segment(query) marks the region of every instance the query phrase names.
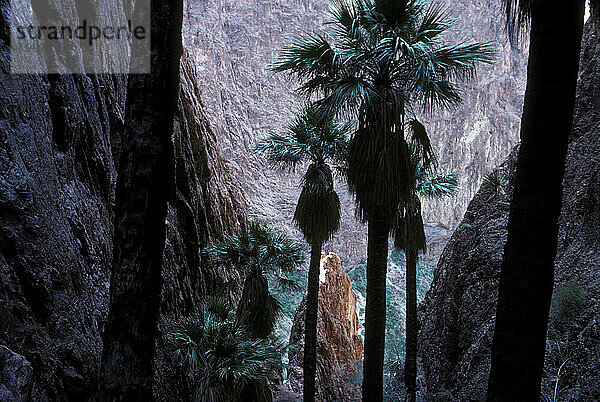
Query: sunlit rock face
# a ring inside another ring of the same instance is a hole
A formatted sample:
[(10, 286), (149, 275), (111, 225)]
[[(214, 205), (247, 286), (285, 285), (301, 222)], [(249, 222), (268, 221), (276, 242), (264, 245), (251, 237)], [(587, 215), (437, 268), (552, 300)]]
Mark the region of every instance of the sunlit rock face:
[[(273, 222), (300, 237), (291, 224), (295, 206), (299, 193), (300, 175), (270, 171), (260, 156), (251, 151), (256, 140), (270, 130), (279, 130), (291, 119), (303, 100), (294, 93), (296, 83), (280, 75), (275, 75), (268, 70), (268, 64), (274, 61), (279, 49), (300, 33), (323, 32), (320, 25), (326, 18), (328, 0), (283, 1), (257, 0), (188, 0), (184, 22), (186, 43), (199, 69), (201, 92), (209, 118), (217, 129), (217, 135), (227, 143), (223, 156), (231, 170), (239, 179), (248, 197), (251, 213)], [(447, 3), (457, 22), (448, 39), (454, 41), (491, 41), (497, 45), (498, 57), (494, 65), (480, 68), (475, 78), (464, 83), (464, 104), (452, 110), (427, 114), (415, 111), (428, 129), (440, 160), (440, 171), (457, 171), (461, 178), (461, 191), (453, 200), (424, 204), (425, 219), (437, 234), (440, 228), (453, 229), (460, 220), (486, 173), (505, 159), (517, 141), (526, 69), (526, 42), (520, 47), (511, 45), (504, 28), (503, 0), (460, 0)], [(343, 207), (341, 229), (327, 246), (339, 252), (350, 267), (366, 258), (366, 228), (355, 220), (353, 197), (347, 191), (344, 183), (336, 184)], [(439, 253), (430, 257), (435, 263)], [(434, 240), (445, 244), (446, 238)]]
[[(575, 310), (566, 328), (549, 332), (544, 376), (542, 380), (542, 392), (552, 400), (556, 389), (556, 400), (600, 400), (600, 350), (597, 344), (600, 332), (600, 238), (598, 227), (600, 220), (600, 170), (600, 50), (600, 20), (597, 14), (590, 17), (585, 30), (574, 118), (566, 164), (555, 273), (555, 290), (571, 283), (586, 292), (587, 300), (580, 310)], [(494, 327), (499, 277), (506, 239), (510, 197), (512, 189), (509, 183), (507, 194), (493, 198), (481, 191), (474, 197), (462, 222), (452, 236), (440, 259), (431, 288), (420, 307), (419, 357), (423, 367), (425, 391), (430, 398), (443, 393), (448, 400), (450, 393), (455, 400), (485, 400)], [(500, 168), (510, 179), (516, 170), (517, 154), (516, 150)], [(563, 363), (558, 384), (559, 368)]]
[[(361, 373), (360, 361), (362, 363), (363, 346), (362, 339), (358, 336), (359, 324), (357, 313), (357, 298), (352, 288), (349, 276), (342, 270), (341, 262), (337, 254), (322, 255), (319, 294), (318, 320), (317, 333), (317, 400), (323, 401), (344, 400), (358, 400), (360, 396), (360, 383), (358, 379)], [(290, 340), (293, 346), (289, 354), (289, 382), (292, 389), (296, 392), (301, 393), (303, 385), (303, 370), (304, 332), (306, 305), (306, 295), (295, 314)]]

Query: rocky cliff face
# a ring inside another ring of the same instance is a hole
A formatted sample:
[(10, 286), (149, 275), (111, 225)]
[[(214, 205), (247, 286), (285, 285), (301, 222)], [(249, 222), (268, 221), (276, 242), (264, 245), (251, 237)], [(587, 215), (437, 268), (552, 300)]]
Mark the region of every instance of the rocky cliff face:
[[(225, 155), (230, 169), (238, 174), (250, 204), (250, 212), (300, 236), (290, 225), (299, 192), (300, 176), (271, 171), (265, 164), (262, 157), (254, 154), (252, 148), (257, 139), (269, 131), (281, 129), (293, 116), (302, 100), (292, 91), (296, 85), (283, 76), (270, 73), (267, 66), (275, 59), (279, 49), (299, 33), (321, 32), (329, 0), (305, 0), (289, 2), (276, 2), (265, 0), (187, 0), (184, 36), (202, 76), (201, 91), (210, 118), (219, 128), (218, 134), (226, 142)], [(492, 41), (498, 45), (499, 56), (496, 65), (481, 68), (477, 77), (465, 85), (463, 106), (448, 112), (422, 117), (430, 133), (443, 170), (459, 172), (462, 181), (461, 192), (452, 203), (435, 203), (424, 206), (426, 222), (433, 224), (432, 231), (439, 234), (443, 227), (453, 229), (462, 216), (486, 172), (503, 161), (517, 141), (524, 86), (526, 60), (523, 51), (511, 46), (504, 30), (504, 17), (501, 0), (460, 0), (447, 3), (458, 23), (449, 38), (461, 41), (469, 40)], [(328, 246), (339, 251), (351, 267), (364, 259), (366, 254), (366, 229), (354, 219), (354, 202), (343, 183), (337, 183), (343, 210), (341, 229)], [(446, 236), (437, 240), (445, 244)]]
[[(560, 235), (555, 277), (558, 296), (565, 284), (572, 284), (588, 296), (580, 310), (568, 306), (572, 318), (560, 331), (556, 325), (549, 333), (543, 392), (552, 399), (555, 385), (560, 373), (558, 400), (596, 400), (600, 398), (600, 350), (597, 343), (600, 338), (599, 300), (600, 290), (600, 239), (598, 231), (600, 200), (598, 193), (600, 182), (600, 97), (600, 47), (599, 42), (600, 25), (597, 13), (586, 25), (573, 130), (571, 136), (564, 183), (563, 208), (560, 220)], [(432, 286), (420, 308), (420, 354), (425, 375), (426, 391), (431, 395), (447, 389), (456, 400), (484, 400), (489, 372), (491, 343), (493, 335), (498, 280), (506, 234), (510, 185), (507, 195), (491, 198), (481, 190), (472, 201), (463, 221), (453, 235), (440, 260)], [(514, 171), (516, 155), (515, 151), (501, 169), (510, 177)], [(555, 310), (559, 301), (555, 295)], [(559, 374), (558, 368), (565, 363)]]
[[(349, 277), (342, 269), (341, 262), (337, 254), (322, 255), (320, 279), (317, 336), (317, 372), (316, 376), (317, 386), (316, 400), (323, 401), (348, 401), (360, 399), (360, 382), (351, 380), (360, 375), (363, 350), (362, 339), (358, 336), (359, 324), (357, 313), (357, 298), (352, 288)], [(290, 340), (293, 345), (289, 355), (289, 381), (293, 390), (300, 394), (303, 386), (303, 369), (304, 327), (306, 307), (306, 298), (305, 296), (295, 314)]]
[[(96, 391), (103, 325), (107, 312), (109, 271), (112, 259), (112, 207), (126, 86), (125, 77), (74, 75), (10, 75), (9, 28), (9, 4), (0, 4), (0, 301), (0, 399), (83, 400), (91, 398)], [(209, 240), (245, 221), (245, 199), (222, 164), (216, 138), (207, 123), (198, 94), (192, 65), (184, 60), (182, 71), (182, 87), (177, 118), (175, 122), (176, 181), (172, 191), (167, 224), (168, 239), (165, 253), (162, 320), (175, 312), (189, 310), (202, 294), (227, 277), (202, 264), (200, 249)], [(166, 368), (157, 372), (158, 397), (165, 399), (172, 388), (184, 393), (186, 389), (173, 383), (172, 371)], [(99, 14), (116, 23), (125, 19), (121, 0), (98, 2)], [(52, 1), (47, 4), (59, 18), (74, 8), (73, 1)], [(31, 63), (46, 63), (32, 55)]]

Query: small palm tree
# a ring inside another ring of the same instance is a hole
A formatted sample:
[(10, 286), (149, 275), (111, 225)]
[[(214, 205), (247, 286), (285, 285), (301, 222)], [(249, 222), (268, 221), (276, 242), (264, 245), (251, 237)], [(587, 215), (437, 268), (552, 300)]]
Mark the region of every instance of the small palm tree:
[[(478, 63), (493, 61), (494, 51), (489, 44), (475, 42), (452, 45), (442, 45), (439, 37), (453, 25), (447, 9), (435, 3), (427, 4), (421, 0), (336, 0), (331, 3), (330, 27), (332, 42), (320, 35), (304, 36), (283, 50), (273, 69), (290, 73), (301, 81), (300, 93), (322, 97), (318, 103), (324, 114), (340, 114), (353, 120), (355, 128), (348, 150), (347, 178), (350, 190), (356, 195), (357, 214), (368, 222), (367, 291), (363, 397), (372, 400), (381, 400), (383, 396), (383, 369), (386, 311), (386, 278), (389, 233), (398, 209), (410, 203), (413, 192), (411, 179), (409, 150), (405, 133), (409, 125), (417, 127), (421, 124), (407, 122), (407, 116), (418, 106), (430, 111), (435, 107), (446, 107), (457, 104), (461, 99), (456, 83), (458, 79), (472, 76)], [(413, 130), (415, 139), (424, 150), (425, 159), (430, 159), (433, 150), (424, 130)]]
[(281, 356), (285, 349), (282, 344), (264, 339), (254, 339), (248, 331), (252, 324), (247, 317), (236, 315), (225, 301), (220, 299), (209, 299), (200, 305), (192, 315), (181, 318), (172, 323), (171, 329), (168, 335), (173, 353), (180, 364), (192, 373), (195, 380), (195, 401), (210, 402), (219, 402), (253, 400), (271, 400), (271, 394), (267, 381), (272, 371), (281, 368)]
[(459, 184), (455, 173), (431, 176), (431, 163), (425, 163), (424, 156), (419, 145), (412, 143), (410, 147), (412, 179), (414, 192), (409, 203), (398, 212), (394, 229), (394, 246), (399, 251), (404, 251), (406, 255), (406, 346), (404, 373), (405, 387), (410, 400), (414, 402), (416, 394), (416, 382), (417, 326), (417, 274), (416, 270), (419, 251), (426, 252), (426, 239), (421, 211), (421, 197), (436, 199), (453, 196), (457, 192)]
[(286, 275), (301, 266), (304, 260), (304, 253), (302, 245), (285, 235), (274, 231), (265, 224), (253, 220), (248, 223), (247, 227), (232, 235), (227, 235), (221, 240), (208, 247), (205, 251), (216, 264), (234, 266), (245, 271), (246, 275), (241, 299), (238, 306), (238, 315), (248, 317), (249, 331), (253, 339), (266, 339), (272, 332), (281, 309), (279, 301), (270, 292), (266, 273), (272, 273), (283, 282), (288, 282)]
[(506, 176), (498, 169), (496, 169), (491, 172), (487, 173), (484, 177), (481, 187), (484, 194), (488, 196), (489, 199), (500, 197), (506, 193), (506, 189), (507, 181)]
[(314, 401), (315, 393), (317, 321), (320, 260), (323, 243), (328, 240), (339, 229), (340, 217), (340, 201), (334, 189), (333, 174), (328, 162), (343, 159), (347, 145), (347, 133), (350, 127), (338, 124), (330, 117), (324, 117), (315, 106), (309, 103), (298, 115), (292, 124), (290, 124), (282, 135), (272, 133), (257, 144), (257, 150), (265, 152), (269, 161), (274, 164), (293, 168), (300, 162), (306, 160), (310, 162), (302, 182), (302, 189), (294, 215), (294, 220), (311, 246), (311, 255), (308, 279), (308, 289), (305, 324), (304, 369), (304, 401)]

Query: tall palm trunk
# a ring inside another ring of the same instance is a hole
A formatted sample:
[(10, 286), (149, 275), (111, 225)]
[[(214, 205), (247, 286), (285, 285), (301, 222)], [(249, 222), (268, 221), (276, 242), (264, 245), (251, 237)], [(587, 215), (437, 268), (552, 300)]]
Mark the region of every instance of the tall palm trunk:
[(495, 332), (492, 351), (492, 362), (487, 395), (489, 401), (539, 400), (548, 318), (554, 279), (554, 262), (556, 254), (559, 215), (561, 209), (562, 181), (574, 106), (585, 1), (533, 0), (528, 81), (521, 128), (521, 143), (508, 226), (508, 237), (505, 249), (500, 279)]
[(409, 401), (415, 401), (417, 368), (416, 366), (417, 344), (417, 292), (416, 288), (417, 276), (416, 268), (417, 266), (418, 252), (412, 247), (407, 247), (406, 256), (406, 349), (404, 375), (406, 389), (409, 396)]
[(303, 401), (315, 401), (316, 384), (317, 340), (318, 308), (319, 284), (320, 264), (322, 244), (318, 244), (313, 244), (311, 248), (311, 255), (308, 279), (308, 290), (306, 307), (305, 328), (304, 365), (304, 386)]
[(115, 226), (109, 314), (105, 336), (100, 377), (99, 398), (103, 400), (152, 400), (153, 359), (160, 297), (162, 256), (165, 240), (165, 222), (170, 186), (173, 154), (171, 140), (179, 86), (179, 67), (181, 52), (182, 1), (165, 2), (152, 0), (151, 29), (152, 73), (145, 75), (129, 75), (123, 151), (119, 165), (115, 212)]
[(373, 217), (368, 223), (367, 287), (367, 295), (365, 317), (365, 337), (364, 360), (362, 393), (363, 401), (381, 401), (383, 397), (383, 373), (386, 319), (386, 286), (388, 242), (390, 227), (389, 221), (382, 217)]

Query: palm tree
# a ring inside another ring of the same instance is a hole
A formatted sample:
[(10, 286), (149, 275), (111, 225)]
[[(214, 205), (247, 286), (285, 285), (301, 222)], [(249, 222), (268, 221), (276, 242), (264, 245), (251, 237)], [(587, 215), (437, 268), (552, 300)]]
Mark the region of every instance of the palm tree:
[[(364, 400), (381, 400), (383, 396), (383, 367), (386, 313), (386, 277), (389, 233), (398, 209), (408, 203), (412, 194), (408, 144), (405, 137), (406, 115), (419, 105), (430, 111), (436, 106), (445, 107), (457, 104), (461, 99), (455, 80), (472, 75), (478, 62), (492, 62), (494, 52), (490, 45), (476, 42), (442, 46), (439, 36), (452, 26), (447, 9), (437, 4), (426, 5), (423, 0), (334, 0), (328, 24), (333, 42), (320, 35), (302, 36), (283, 50), (273, 67), (274, 71), (285, 71), (301, 81), (299, 91), (309, 97), (315, 95), (323, 98), (317, 103), (325, 114), (336, 113), (354, 120), (356, 127), (348, 149), (347, 181), (356, 198), (357, 215), (368, 222), (366, 327), (363, 390)], [(425, 130), (414, 136), (424, 150), (425, 158), (429, 159), (432, 152)]]
[(279, 301), (270, 293), (266, 273), (272, 273), (283, 282), (287, 283), (286, 275), (299, 267), (304, 261), (303, 246), (282, 233), (276, 232), (266, 225), (260, 222), (253, 220), (248, 223), (247, 227), (232, 235), (227, 235), (219, 241), (206, 248), (204, 252), (210, 256), (215, 264), (227, 266), (232, 266), (245, 271), (246, 276), (237, 312), (239, 317), (244, 317), (249, 324), (249, 333), (253, 339), (266, 339), (273, 331), (276, 321), (281, 309)]
[[(164, 2), (159, 0), (151, 0), (151, 11), (137, 4), (133, 12), (139, 16), (146, 12), (151, 12), (151, 74), (132, 74), (128, 76), (125, 127), (122, 155), (119, 163), (114, 218), (113, 265), (111, 270), (109, 311), (103, 342), (102, 363), (100, 372), (99, 396), (100, 400), (153, 400), (153, 366), (161, 288), (161, 271), (165, 238), (165, 222), (172, 178), (172, 143), (173, 123), (179, 91), (179, 70), (182, 47), (181, 31), (183, 12), (183, 1)], [(135, 63), (145, 59), (145, 50), (133, 45), (131, 59)]]
[[(195, 402), (219, 402), (253, 400), (263, 401), (270, 399), (270, 392), (267, 381), (272, 371), (281, 367), (281, 357), (285, 348), (280, 343), (263, 339), (253, 339), (248, 332), (251, 325), (247, 317), (238, 317), (223, 299), (209, 298), (199, 306), (195, 312), (189, 316), (180, 318), (172, 323), (168, 336), (172, 350), (178, 362), (192, 374), (195, 380)], [(251, 399), (246, 399), (249, 386), (256, 391)]]
[(302, 189), (294, 215), (294, 219), (306, 240), (311, 246), (311, 255), (308, 279), (308, 291), (306, 307), (304, 357), (304, 390), (303, 395), (305, 401), (314, 401), (317, 353), (316, 348), (320, 260), (323, 243), (328, 240), (339, 229), (340, 217), (340, 201), (334, 189), (332, 171), (328, 164), (330, 160), (339, 160), (344, 158), (347, 145), (347, 136), (350, 126), (336, 124), (331, 116), (324, 117), (315, 105), (308, 105), (298, 115), (293, 123), (289, 125), (282, 135), (272, 133), (257, 145), (257, 150), (266, 152), (268, 160), (272, 163), (293, 168), (301, 161), (308, 160), (310, 163), (302, 181)]
[(420, 197), (425, 197), (431, 199), (437, 199), (454, 195), (458, 189), (458, 177), (454, 174), (443, 174), (435, 176), (431, 175), (431, 161), (426, 162), (419, 146), (414, 143), (410, 144), (412, 180), (414, 191), (409, 203), (398, 212), (394, 229), (394, 246), (399, 251), (404, 251), (406, 255), (406, 345), (404, 373), (405, 384), (409, 400), (414, 401), (416, 394), (416, 380), (417, 368), (416, 364), (417, 346), (417, 273), (418, 251), (426, 252), (426, 240), (421, 212), (421, 204)]
[(508, 19), (521, 26), (531, 22), (528, 75), (521, 127), (521, 141), (508, 224), (508, 235), (502, 263), (488, 391), (488, 401), (535, 400), (539, 399), (549, 312), (554, 282), (554, 263), (557, 248), (558, 222), (561, 208), (563, 175), (574, 108), (584, 14), (584, 0), (563, 1), (559, 0), (506, 0)]

